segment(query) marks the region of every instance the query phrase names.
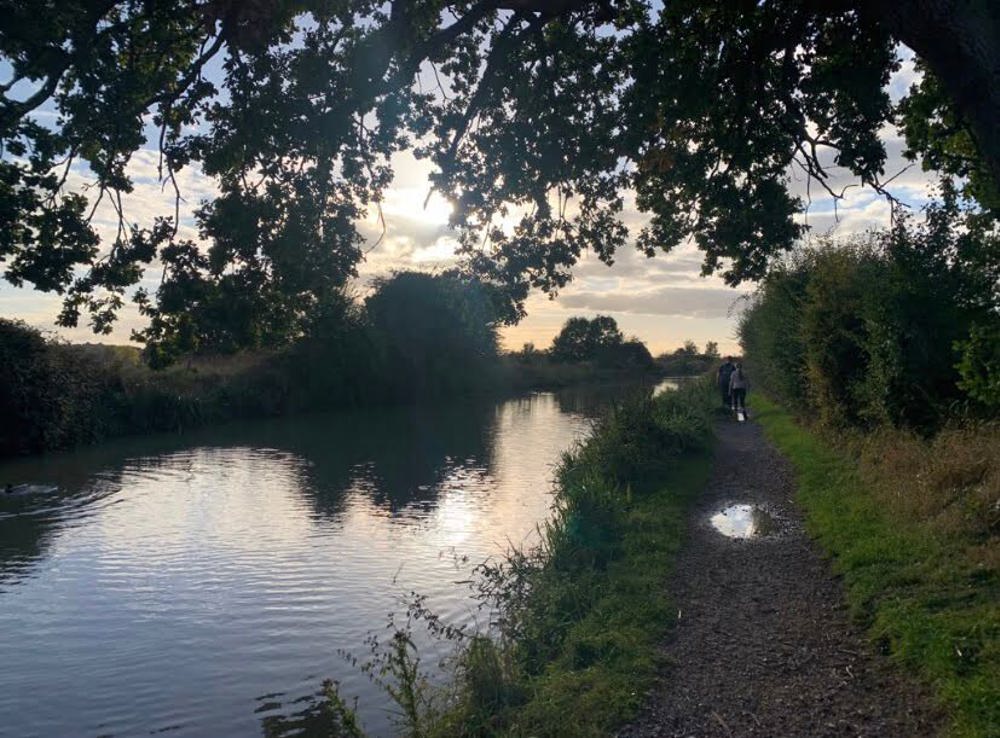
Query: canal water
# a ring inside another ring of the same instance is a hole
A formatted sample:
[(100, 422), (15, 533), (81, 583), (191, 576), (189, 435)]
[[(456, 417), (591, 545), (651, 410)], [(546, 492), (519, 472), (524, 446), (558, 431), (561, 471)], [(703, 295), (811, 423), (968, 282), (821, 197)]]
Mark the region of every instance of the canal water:
[[(621, 388), (599, 392), (542, 393), (503, 401), (386, 409), (216, 427), (197, 433), (126, 440), (76, 452), (0, 465), (0, 483), (38, 485), (0, 498), (0, 736), (239, 736), (296, 734), (324, 678), (337, 679), (346, 697), (358, 697), (361, 718), (372, 735), (393, 734), (390, 703), (344, 654), (365, 658), (365, 636), (384, 629), (389, 612), (399, 612), (410, 591), (427, 596), (427, 606), (453, 625), (481, 621), (466, 582), (475, 563), (533, 541), (537, 524), (549, 515), (554, 469), (562, 453), (587, 434), (596, 414)], [(432, 666), (445, 646), (428, 644), (425, 662)]]

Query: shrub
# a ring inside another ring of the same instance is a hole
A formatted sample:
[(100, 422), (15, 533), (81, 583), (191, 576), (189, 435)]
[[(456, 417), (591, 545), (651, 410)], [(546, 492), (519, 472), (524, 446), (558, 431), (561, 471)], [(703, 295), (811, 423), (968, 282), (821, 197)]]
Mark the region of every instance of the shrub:
[[(926, 223), (915, 227), (905, 217), (890, 231), (871, 234), (859, 240), (804, 250), (765, 279), (749, 309), (742, 317), (739, 330), (747, 361), (760, 384), (781, 400), (831, 426), (872, 428), (884, 424), (913, 428), (928, 434), (946, 422), (957, 402), (966, 402), (972, 412), (989, 413), (998, 394), (990, 389), (1000, 373), (1000, 355), (995, 352), (998, 318), (989, 290), (982, 286), (983, 273), (1000, 267), (994, 236), (963, 227), (953, 214), (931, 209)], [(990, 267), (962, 258), (969, 251), (999, 263)]]
[(992, 412), (1000, 412), (1000, 318), (987, 324), (974, 324), (970, 329), (968, 337), (964, 340), (957, 342), (955, 348), (961, 352), (961, 359), (958, 366), (960, 376), (959, 387), (966, 392), (968, 396)]
[(493, 368), (497, 354), (496, 318), (490, 292), (476, 282), (453, 275), (435, 275), (413, 272), (402, 272), (376, 282), (375, 292), (365, 300), (366, 315), (372, 330), (376, 350), (387, 368), (390, 383), (397, 393), (407, 398), (466, 390), (483, 384)]
[(30, 453), (95, 441), (119, 432), (123, 388), (113, 368), (102, 362), (94, 352), (46, 340), (40, 332), (20, 322), (0, 319), (0, 415), (4, 420), (0, 427), (0, 454), (8, 455)]

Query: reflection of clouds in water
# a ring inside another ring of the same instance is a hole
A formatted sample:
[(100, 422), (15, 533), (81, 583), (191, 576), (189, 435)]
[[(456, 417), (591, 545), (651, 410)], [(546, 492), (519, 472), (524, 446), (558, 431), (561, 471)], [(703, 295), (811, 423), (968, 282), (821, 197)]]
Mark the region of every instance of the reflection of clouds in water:
[[(187, 550), (193, 542), (198, 547), (227, 549), (236, 554), (299, 539), (310, 532), (309, 520), (299, 494), (306, 462), (293, 454), (268, 448), (233, 447), (229, 448), (199, 448), (169, 456), (157, 463), (153, 474), (150, 468), (125, 468), (121, 475), (120, 484), (126, 495), (99, 518), (98, 526), (109, 548), (129, 549), (132, 556), (148, 554), (153, 564), (163, 550)], [(148, 544), (154, 542), (161, 552), (153, 552)], [(142, 515), (136, 514), (136, 506), (142, 506)]]
[[(552, 475), (559, 456), (590, 426), (585, 415), (566, 411), (552, 394), (508, 401), (387, 409), (220, 427), (184, 436), (134, 439), (49, 460), (50, 474), (67, 492), (58, 511), (18, 521), (20, 559), (31, 562), (0, 584), (0, 647), (7, 668), (0, 671), (0, 714), (17, 716), (17, 734), (139, 733), (183, 723), (199, 734), (242, 736), (259, 731), (260, 722), (300, 709), (294, 700), (314, 693), (323, 676), (340, 679), (348, 695), (362, 695), (362, 714), (372, 734), (388, 733), (382, 694), (336, 654), (338, 647), (361, 654), (365, 635), (384, 627), (386, 612), (400, 612), (400, 597), (413, 590), (428, 596), (427, 604), (450, 623), (473, 623), (478, 615), (464, 581), (475, 563), (531, 540), (536, 524), (549, 514)], [(428, 644), (427, 663), (436, 663), (446, 644)], [(17, 638), (24, 628), (44, 628), (45, 638)], [(0, 547), (9, 541), (10, 520), (0, 519)], [(262, 705), (257, 695), (277, 695)]]
[(734, 504), (712, 516), (710, 520), (713, 527), (724, 536), (740, 539), (749, 539), (765, 537), (778, 532), (779, 526), (778, 520), (774, 514), (761, 506), (748, 504)]

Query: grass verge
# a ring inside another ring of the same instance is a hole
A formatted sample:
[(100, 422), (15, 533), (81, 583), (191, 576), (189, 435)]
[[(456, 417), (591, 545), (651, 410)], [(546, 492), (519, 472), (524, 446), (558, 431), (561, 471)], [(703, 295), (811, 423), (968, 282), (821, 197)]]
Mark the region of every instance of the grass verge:
[[(893, 503), (892, 498), (915, 497), (926, 476), (925, 467), (942, 459), (916, 460), (894, 476), (891, 495), (877, 480), (902, 440), (882, 439), (883, 451), (876, 459), (869, 449), (863, 465), (847, 451), (833, 449), (816, 434), (799, 426), (789, 413), (758, 395), (756, 416), (771, 440), (788, 456), (797, 470), (800, 502), (806, 512), (809, 531), (833, 557), (836, 570), (843, 576), (851, 609), (866, 625), (872, 638), (900, 664), (928, 683), (953, 720), (949, 734), (955, 738), (995, 738), (1000, 735), (1000, 578), (993, 557), (983, 556), (983, 547), (995, 550), (997, 539), (993, 525), (964, 526), (963, 530), (934, 518), (905, 513), (912, 505)], [(983, 494), (982, 485), (993, 484), (985, 473), (971, 495), (958, 489), (950, 498), (949, 508)]]
[(662, 585), (683, 538), (688, 508), (705, 486), (711, 463), (712, 416), (716, 397), (707, 381), (652, 399), (639, 400), (616, 407), (581, 447), (566, 456), (559, 471), (555, 513), (534, 552), (512, 552), (505, 562), (481, 570), (483, 599), (492, 606), (496, 630), (490, 639), (478, 638), (458, 652), (453, 705), (433, 721), (438, 735), (608, 735), (638, 711), (657, 669), (657, 644), (674, 618)]
[[(493, 641), (461, 656), (464, 698), (460, 708), (439, 723), (437, 735), (540, 735), (605, 736), (636, 714), (657, 670), (657, 645), (675, 617), (663, 591), (663, 583), (682, 539), (687, 507), (704, 487), (710, 462), (707, 458), (692, 457), (678, 460), (675, 466), (623, 516), (622, 524), (630, 529), (620, 542), (620, 555), (605, 567), (574, 573), (554, 569), (540, 573), (538, 587), (532, 594), (530, 635), (514, 644), (509, 652)], [(483, 675), (493, 663), (507, 668), (497, 681), (485, 681)]]

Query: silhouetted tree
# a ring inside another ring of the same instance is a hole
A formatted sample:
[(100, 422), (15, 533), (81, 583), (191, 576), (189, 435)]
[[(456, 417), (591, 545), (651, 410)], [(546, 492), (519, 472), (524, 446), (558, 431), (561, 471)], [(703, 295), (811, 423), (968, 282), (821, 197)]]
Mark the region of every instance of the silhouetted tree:
[[(666, 374), (680, 376), (689, 376), (701, 374), (706, 372), (715, 365), (719, 358), (717, 346), (714, 342), (707, 342), (705, 354), (699, 353), (697, 346), (694, 341), (685, 340), (682, 346), (669, 353), (659, 356), (655, 361)], [(714, 353), (709, 351), (714, 348)]]
[(616, 347), (622, 344), (624, 337), (613, 317), (600, 315), (591, 320), (581, 317), (574, 317), (567, 320), (559, 334), (553, 340), (551, 355), (558, 361), (587, 361), (597, 359), (600, 352), (611, 347)]
[[(152, 264), (163, 274), (158, 288), (136, 292), (152, 328), (138, 337), (162, 342), (175, 333), (181, 346), (250, 345), (296, 336), (316, 303), (351, 278), (363, 256), (356, 222), (381, 199), (392, 178), (391, 157), (407, 147), (432, 160), (434, 186), (451, 199), (466, 267), (507, 290), (513, 308), (500, 319), (517, 319), (529, 289), (555, 290), (566, 284), (571, 266), (588, 250), (609, 264), (630, 238), (622, 214), (627, 190), (650, 219), (637, 244), (649, 256), (692, 239), (705, 254), (703, 269), (734, 284), (763, 276), (774, 257), (791, 248), (804, 229), (793, 217), (803, 204), (789, 189), (789, 169), (804, 171), (829, 197), (843, 196), (828, 185), (831, 161), (879, 192), (885, 191), (883, 128), (901, 116), (910, 152), (930, 166), (966, 179), (967, 193), (993, 208), (1000, 175), (999, 3), (950, 0), (774, 0), (768, 2), (615, 0), (390, 0), (295, 0), (61, 0), (0, 0), (0, 59), (8, 71), (0, 91), (0, 253), (7, 281), (65, 294), (64, 326), (88, 316), (96, 331), (109, 331), (124, 300)], [(181, 199), (179, 171), (195, 167), (213, 179), (218, 194), (196, 210), (200, 244), (179, 231), (174, 207), (152, 222), (133, 224), (120, 199), (135, 187), (129, 163), (150, 137), (156, 143), (160, 178)], [(914, 50), (928, 75), (897, 111), (886, 91), (900, 41)], [(98, 200), (117, 208), (121, 225), (111, 243), (102, 244), (89, 219)], [(76, 161), (84, 164), (95, 186), (85, 193), (64, 187)], [(442, 88), (417, 83), (422, 69), (438, 73)], [(497, 224), (517, 212), (513, 228)]]
[(420, 395), (435, 391), (457, 389), (482, 383), (482, 375), (490, 370), (497, 354), (497, 339), (495, 309), (489, 294), (478, 282), (453, 275), (434, 275), (416, 272), (401, 272), (376, 281), (374, 293), (365, 301), (366, 312), (376, 335), (376, 342), (386, 354), (388, 365), (395, 376), (395, 383), (409, 394)]

